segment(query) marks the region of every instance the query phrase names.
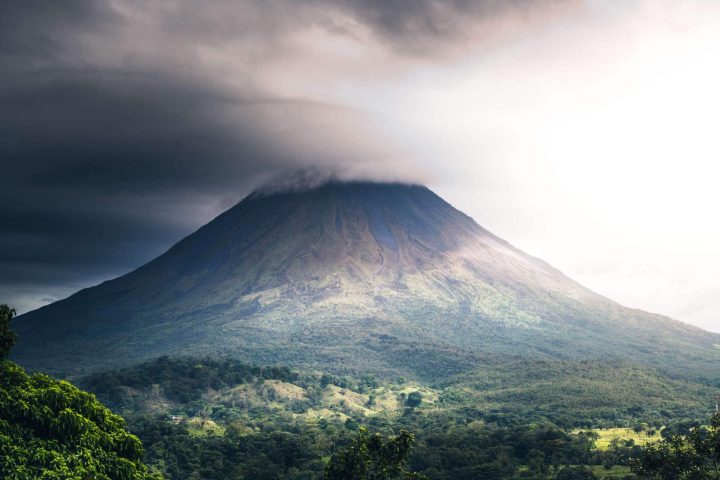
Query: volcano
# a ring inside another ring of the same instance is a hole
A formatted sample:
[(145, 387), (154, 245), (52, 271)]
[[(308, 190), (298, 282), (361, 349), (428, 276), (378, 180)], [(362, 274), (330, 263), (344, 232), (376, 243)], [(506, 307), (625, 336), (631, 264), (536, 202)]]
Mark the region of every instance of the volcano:
[(671, 319), (622, 306), (583, 287), (543, 261), (527, 254), (489, 232), (424, 186), (388, 183), (331, 181), (305, 190), (257, 191), (149, 263), (128, 274), (16, 318), (13, 325), (20, 338), (13, 356), (28, 368), (66, 374), (127, 365), (164, 355), (205, 354), (237, 357), (264, 364), (283, 364), (339, 371), (413, 375), (432, 379), (469, 369), (485, 358), (502, 356), (531, 358), (592, 359), (621, 358), (664, 368), (679, 376), (690, 373), (715, 378), (720, 337)]

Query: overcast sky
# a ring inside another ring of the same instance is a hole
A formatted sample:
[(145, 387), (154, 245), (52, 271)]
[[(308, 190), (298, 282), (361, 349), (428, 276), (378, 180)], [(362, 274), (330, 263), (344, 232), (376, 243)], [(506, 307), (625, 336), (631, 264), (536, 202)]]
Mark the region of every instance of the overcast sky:
[(3, 2), (0, 11), (0, 299), (23, 312), (132, 269), (148, 261), (271, 178), (299, 168), (333, 169), (340, 177), (423, 182), (487, 228), (530, 253), (543, 258), (583, 284), (626, 305), (664, 314), (720, 332), (720, 135), (716, 134), (720, 99), (720, 4), (710, 1), (360, 0), (154, 1), (115, 0), (78, 2)]

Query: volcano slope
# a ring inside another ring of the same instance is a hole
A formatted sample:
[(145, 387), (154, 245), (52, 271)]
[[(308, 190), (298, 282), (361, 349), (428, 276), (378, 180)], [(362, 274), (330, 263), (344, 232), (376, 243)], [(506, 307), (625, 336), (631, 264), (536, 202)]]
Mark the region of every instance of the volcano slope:
[(543, 261), (526, 254), (491, 233), (423, 186), (361, 182), (330, 182), (306, 191), (257, 191), (140, 269), (16, 318), (14, 327), (20, 337), (14, 357), (26, 367), (72, 376), (94, 370), (124, 366), (163, 355), (208, 354), (235, 357), (261, 364), (281, 364), (340, 372), (414, 376), (431, 380), (467, 371), (502, 358), (581, 360), (628, 360), (662, 370), (672, 376), (691, 376), (708, 383), (717, 381), (720, 337), (660, 315), (629, 309), (588, 290)]

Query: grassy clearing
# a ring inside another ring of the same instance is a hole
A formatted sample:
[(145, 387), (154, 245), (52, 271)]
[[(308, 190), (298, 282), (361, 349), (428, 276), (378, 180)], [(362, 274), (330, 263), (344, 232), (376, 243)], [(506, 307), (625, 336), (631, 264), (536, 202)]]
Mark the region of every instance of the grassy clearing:
[[(595, 447), (600, 450), (607, 450), (615, 439), (620, 442), (631, 440), (637, 445), (643, 445), (661, 440), (659, 430), (654, 431), (652, 435), (648, 435), (648, 431), (636, 432), (630, 428), (609, 428), (605, 429), (593, 429), (599, 436), (595, 443)], [(576, 433), (582, 430), (575, 430)]]
[(189, 418), (186, 423), (189, 434), (194, 437), (215, 435), (222, 436), (225, 434), (225, 427), (219, 425), (211, 420), (197, 417)]
[(321, 420), (330, 420), (342, 422), (346, 421), (350, 417), (344, 413), (326, 408), (319, 408), (317, 409), (310, 409), (304, 414), (298, 414), (297, 418), (304, 418), (308, 424), (317, 424)]
[[(329, 385), (323, 390), (322, 407), (345, 411), (349, 414), (358, 414), (366, 417), (379, 414), (397, 415), (402, 412), (401, 396), (405, 399), (411, 392), (420, 392), (422, 396), (422, 403), (420, 408), (425, 408), (431, 406), (437, 401), (438, 391), (413, 383), (400, 386), (385, 386), (374, 389), (361, 394), (350, 389)], [(367, 403), (372, 395), (373, 401), (371, 405)]]

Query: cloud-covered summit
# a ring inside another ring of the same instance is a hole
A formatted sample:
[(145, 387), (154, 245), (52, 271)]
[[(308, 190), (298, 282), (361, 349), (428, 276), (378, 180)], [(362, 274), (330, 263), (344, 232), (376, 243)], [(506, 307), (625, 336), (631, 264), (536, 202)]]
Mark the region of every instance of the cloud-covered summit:
[(441, 58), (458, 45), (496, 29), (495, 21), (557, 2), (446, 1), (312, 0), (301, 2), (285, 0), (192, 2), (175, 0), (158, 2), (122, 0), (107, 2), (26, 1), (0, 5), (0, 148), (3, 170), (0, 180), (0, 267), (0, 295), (23, 311), (142, 263), (267, 180), (285, 171), (315, 166), (335, 169), (350, 177), (422, 180), (422, 171), (384, 129), (381, 121), (360, 107), (336, 103), (333, 92), (351, 82), (381, 79), (385, 68), (409, 68), (415, 61)]

